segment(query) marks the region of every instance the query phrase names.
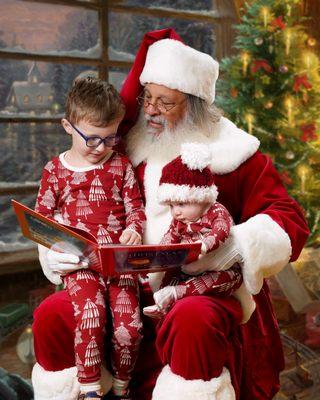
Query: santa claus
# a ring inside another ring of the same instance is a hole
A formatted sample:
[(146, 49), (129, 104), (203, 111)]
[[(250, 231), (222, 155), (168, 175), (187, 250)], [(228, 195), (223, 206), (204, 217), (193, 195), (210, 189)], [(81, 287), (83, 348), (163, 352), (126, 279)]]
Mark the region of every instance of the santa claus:
[[(270, 159), (259, 151), (259, 140), (239, 129), (214, 106), (216, 81), (218, 77), (218, 63), (210, 56), (185, 45), (173, 30), (168, 29), (146, 34), (121, 93), (127, 107), (126, 121), (122, 128), (129, 131), (126, 136), (127, 153), (135, 166), (146, 200), (147, 225), (144, 239), (145, 243), (157, 243), (168, 228), (171, 218), (168, 207), (159, 205), (156, 196), (159, 180), (163, 166), (178, 156), (182, 143), (195, 142), (206, 144), (211, 153), (211, 167), (219, 193), (218, 201), (228, 209), (236, 223), (227, 242), (211, 253), (184, 268), (188, 274), (197, 274), (207, 270), (227, 269), (237, 261), (241, 263), (244, 282), (248, 290), (254, 295), (256, 309), (248, 323), (239, 326), (242, 316), (240, 304), (232, 297), (202, 295), (188, 296), (179, 300), (157, 325), (149, 320), (145, 320), (145, 336), (133, 381), (132, 398), (136, 400), (226, 400), (230, 399), (253, 400), (272, 399), (279, 388), (279, 373), (283, 367), (282, 349), (277, 323), (273, 313), (268, 288), (264, 278), (280, 271), (289, 261), (297, 258), (308, 236), (308, 229), (299, 206), (288, 196)], [(74, 364), (73, 341), (74, 322), (72, 305), (65, 292), (61, 291), (46, 299), (36, 311), (33, 328), (37, 361), (32, 376), (36, 400), (77, 400), (78, 388)], [(60, 274), (80, 266), (67, 256), (40, 248), (40, 259), (46, 276), (55, 283), (60, 282)], [(151, 274), (142, 282), (141, 305), (153, 304), (152, 293), (167, 281), (163, 273)], [(176, 298), (174, 287), (166, 293)]]

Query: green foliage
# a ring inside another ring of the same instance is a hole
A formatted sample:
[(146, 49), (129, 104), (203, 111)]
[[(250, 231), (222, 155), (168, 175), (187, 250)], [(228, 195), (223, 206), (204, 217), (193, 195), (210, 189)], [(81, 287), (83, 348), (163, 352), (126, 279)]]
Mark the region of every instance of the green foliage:
[(222, 78), (218, 83), (217, 94), (218, 92), (217, 105), (240, 127), (258, 137), (261, 142), (261, 150), (269, 154), (280, 173), (287, 190), (303, 207), (312, 232), (308, 244), (320, 245), (320, 213), (319, 209), (320, 187), (320, 141), (319, 137), (320, 121), (319, 113), (320, 103), (320, 88), (319, 61), (315, 51), (315, 40), (309, 36), (303, 24), (307, 19), (301, 16), (301, 0), (256, 0), (247, 5), (240, 24), (236, 26), (237, 34), (235, 45), (238, 55), (223, 59), (221, 63)]

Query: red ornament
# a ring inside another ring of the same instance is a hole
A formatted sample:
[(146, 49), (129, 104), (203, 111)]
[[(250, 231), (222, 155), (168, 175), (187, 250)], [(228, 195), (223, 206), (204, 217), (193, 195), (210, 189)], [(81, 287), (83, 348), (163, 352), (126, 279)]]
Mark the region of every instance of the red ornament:
[(308, 78), (306, 74), (302, 74), (304, 75), (296, 76), (294, 80), (293, 90), (296, 92), (298, 92), (301, 86), (302, 86), (307, 89), (311, 89), (312, 88), (312, 84), (308, 81)]
[(280, 30), (284, 30), (286, 26), (285, 22), (283, 21), (283, 17), (282, 15), (276, 18), (270, 23), (272, 27), (282, 29)]
[(291, 177), (290, 176), (287, 171), (284, 171), (280, 173), (280, 177), (283, 183), (288, 186), (291, 185), (292, 185), (293, 182)]
[(251, 68), (251, 72), (254, 73), (258, 72), (257, 71), (262, 69), (263, 70), (266, 72), (271, 73), (273, 70), (269, 63), (268, 64), (267, 60), (262, 59), (260, 60), (253, 60)]
[(301, 141), (305, 142), (312, 141), (317, 139), (316, 129), (316, 125), (313, 121), (313, 123), (306, 124), (302, 124), (300, 127), (302, 133), (300, 137)]

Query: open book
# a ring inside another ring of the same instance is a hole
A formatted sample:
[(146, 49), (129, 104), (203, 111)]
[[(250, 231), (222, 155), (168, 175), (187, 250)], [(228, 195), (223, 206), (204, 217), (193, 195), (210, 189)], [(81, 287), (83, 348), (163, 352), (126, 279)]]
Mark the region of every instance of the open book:
[(16, 214), (24, 236), (40, 244), (57, 251), (74, 254), (88, 261), (91, 269), (95, 270), (104, 276), (112, 276), (116, 274), (131, 273), (150, 272), (161, 271), (170, 268), (178, 268), (197, 259), (200, 253), (201, 247), (200, 243), (177, 244), (161, 245), (139, 245), (137, 246), (114, 244), (101, 247), (95, 237), (88, 232), (81, 229), (71, 227), (48, 218), (12, 199), (12, 204)]

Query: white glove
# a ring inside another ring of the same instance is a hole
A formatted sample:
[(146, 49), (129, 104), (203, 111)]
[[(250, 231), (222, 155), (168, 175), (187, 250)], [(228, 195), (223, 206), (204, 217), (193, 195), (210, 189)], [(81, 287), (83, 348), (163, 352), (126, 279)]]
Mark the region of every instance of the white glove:
[(214, 251), (212, 251), (204, 255), (196, 261), (193, 262), (182, 267), (183, 272), (189, 275), (197, 275), (202, 273), (206, 271), (217, 271), (226, 270), (230, 268), (234, 263), (238, 262), (242, 263), (242, 257), (240, 253), (239, 247), (234, 237), (230, 236), (229, 238)]
[(41, 266), (45, 275), (52, 283), (57, 284), (62, 284), (61, 276), (79, 269), (88, 268), (89, 264), (88, 264), (87, 260), (80, 260), (80, 257), (73, 254), (63, 253), (55, 251), (51, 249), (49, 250), (43, 246), (39, 245), (38, 247), (39, 253), (39, 258)]
[(178, 298), (175, 286), (167, 286), (163, 288), (154, 293), (153, 296), (155, 302), (159, 309), (163, 311), (167, 311), (172, 305), (172, 304), (176, 302)]
[(157, 305), (150, 305), (152, 306), (147, 306), (143, 308), (143, 314), (147, 316), (155, 319), (159, 319), (163, 317), (164, 314), (165, 316), (165, 312), (161, 311)]

